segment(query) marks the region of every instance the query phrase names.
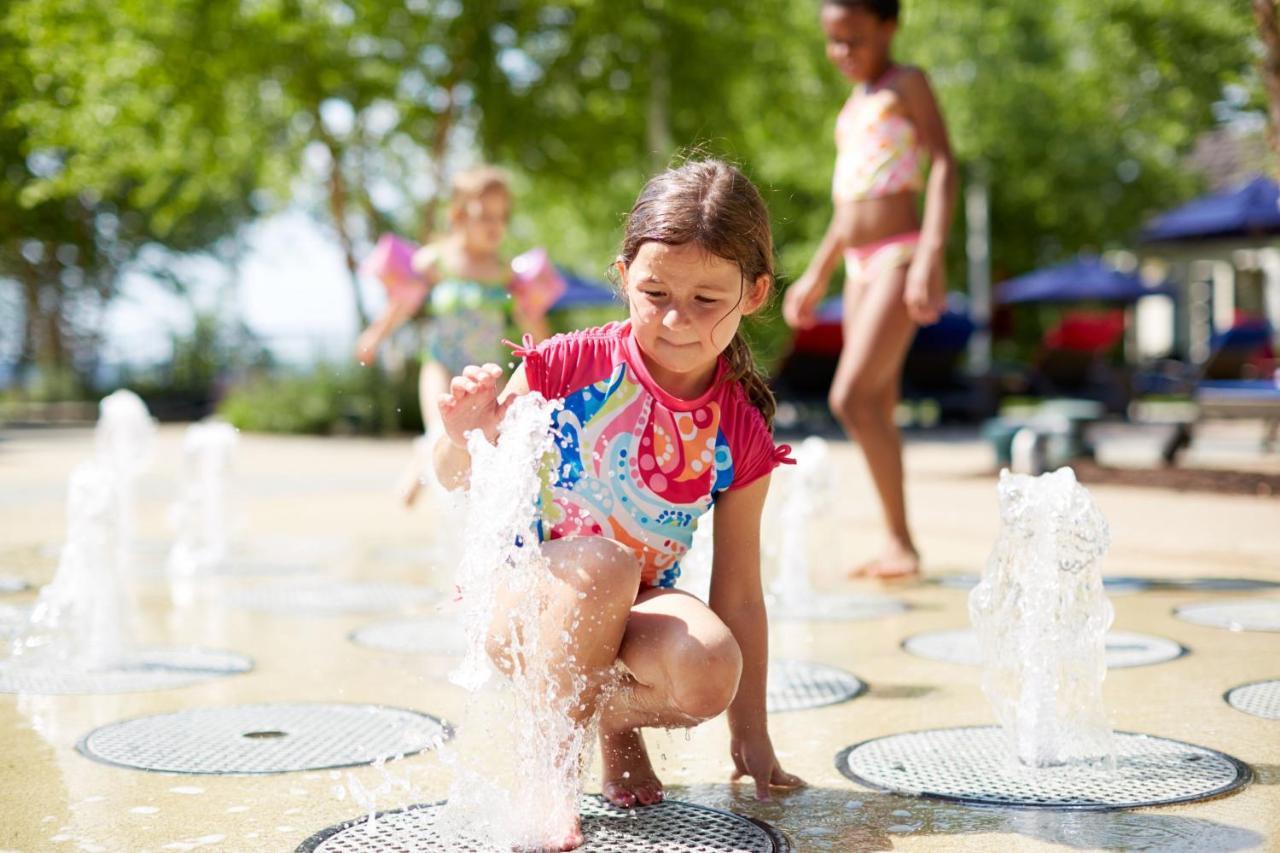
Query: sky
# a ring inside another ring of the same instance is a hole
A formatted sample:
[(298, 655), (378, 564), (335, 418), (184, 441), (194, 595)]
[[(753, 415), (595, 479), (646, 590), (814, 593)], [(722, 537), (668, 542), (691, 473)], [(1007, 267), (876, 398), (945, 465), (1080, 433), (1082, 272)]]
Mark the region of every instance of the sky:
[[(248, 247), (234, 287), (226, 287), (226, 269), (210, 261), (185, 262), (180, 273), (194, 283), (192, 299), (203, 310), (217, 309), (219, 297), (234, 301), (222, 310), (243, 320), (282, 360), (302, 364), (322, 358), (337, 360), (350, 357), (357, 328), (349, 278), (340, 249), (324, 228), (302, 211), (287, 211), (253, 225), (245, 237)], [(105, 335), (104, 360), (109, 363), (149, 363), (166, 360), (170, 352), (170, 334), (190, 331), (193, 320), (188, 304), (162, 284), (136, 273), (126, 278), (122, 295), (111, 304), (103, 320)], [(376, 282), (362, 281), (366, 307), (376, 312), (383, 305), (383, 292)]]

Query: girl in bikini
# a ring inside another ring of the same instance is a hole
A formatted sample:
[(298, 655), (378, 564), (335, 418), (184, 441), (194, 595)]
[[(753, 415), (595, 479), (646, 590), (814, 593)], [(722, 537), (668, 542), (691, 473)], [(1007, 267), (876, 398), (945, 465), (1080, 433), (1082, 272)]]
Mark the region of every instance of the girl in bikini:
[[(620, 807), (646, 806), (662, 800), (662, 788), (647, 755), (640, 731), (646, 727), (688, 727), (727, 712), (735, 776), (752, 776), (758, 797), (767, 798), (771, 787), (803, 784), (781, 768), (769, 737), (766, 713), (767, 628), (760, 572), (760, 521), (772, 469), (786, 460), (787, 447), (775, 448), (770, 430), (775, 401), (738, 330), (742, 319), (765, 305), (773, 283), (773, 248), (767, 212), (757, 190), (739, 171), (721, 162), (705, 160), (665, 172), (649, 181), (630, 213), (616, 266), (630, 320), (556, 337), (518, 352), (525, 359), (499, 395), (497, 364), (467, 367), (439, 400), (445, 433), (435, 446), (436, 472), (444, 485), (463, 485), (471, 472), (465, 434), (478, 428), (492, 439), (514, 395), (535, 392), (564, 403), (554, 417), (555, 453), (541, 462), (545, 484), (540, 502), (539, 543), (550, 565), (545, 601), (543, 639), (561, 684), (550, 689), (573, 694), (578, 725), (599, 717), (604, 797)], [(701, 516), (715, 505), (712, 583), (708, 603), (673, 587)], [(488, 641), (500, 668), (511, 644), (500, 611)], [(569, 826), (555, 849), (571, 849), (583, 842), (578, 826)], [(617, 689), (601, 693), (619, 661), (626, 674)]]
[[(836, 264), (843, 258), (846, 274), (843, 301), (843, 344), (829, 396), (831, 410), (848, 435), (860, 444), (879, 498), (887, 530), (887, 541), (879, 556), (854, 570), (854, 576), (898, 578), (918, 576), (920, 558), (906, 519), (901, 438), (894, 419), (903, 360), (917, 327), (936, 322), (945, 304), (944, 251), (954, 204), (956, 172), (943, 119), (924, 71), (895, 63), (890, 52), (900, 10), (897, 0), (824, 0), (820, 11), (828, 58), (856, 87), (836, 119), (837, 156), (833, 181), (834, 215), (813, 260), (785, 295), (784, 317), (794, 329), (811, 326)], [(917, 211), (917, 197), (924, 191), (923, 222)], [(921, 174), (926, 156), (930, 164), (927, 186)]]
[(428, 446), (440, 430), (440, 417), (436, 402), (453, 376), (459, 375), (467, 365), (490, 363), (505, 364), (510, 360), (500, 341), (515, 328), (526, 330), (538, 341), (547, 336), (546, 318), (522, 312), (520, 301), (512, 298), (513, 272), (498, 254), (510, 216), (511, 196), (505, 175), (494, 167), (480, 167), (459, 173), (453, 181), (449, 213), (450, 231), (441, 239), (420, 248), (413, 258), (413, 269), (426, 288), (418, 291), (416, 299), (392, 299), (386, 310), (357, 340), (357, 359), (364, 364), (371, 362), (382, 342), (403, 323), (416, 319), (427, 323), (418, 388), (426, 435), (415, 443), (414, 458), (402, 479), (399, 491), (406, 505), (413, 505), (430, 467)]

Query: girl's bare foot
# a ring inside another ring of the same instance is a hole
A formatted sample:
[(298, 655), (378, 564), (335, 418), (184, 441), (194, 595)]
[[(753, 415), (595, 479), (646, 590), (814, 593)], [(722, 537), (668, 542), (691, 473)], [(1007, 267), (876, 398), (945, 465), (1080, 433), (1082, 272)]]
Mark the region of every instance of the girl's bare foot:
[(557, 851), (572, 851), (583, 845), (585, 839), (581, 830), (581, 825), (580, 820), (575, 819), (572, 830), (562, 838), (555, 841), (548, 848)]
[(606, 732), (602, 725), (600, 733), (602, 757), (602, 791), (606, 800), (616, 806), (625, 808), (655, 804), (663, 800), (663, 787), (653, 770), (639, 729), (628, 729)]
[(899, 580), (916, 580), (920, 574), (920, 560), (918, 552), (912, 546), (899, 542), (891, 542), (878, 557), (857, 567), (850, 572), (850, 577), (858, 579)]

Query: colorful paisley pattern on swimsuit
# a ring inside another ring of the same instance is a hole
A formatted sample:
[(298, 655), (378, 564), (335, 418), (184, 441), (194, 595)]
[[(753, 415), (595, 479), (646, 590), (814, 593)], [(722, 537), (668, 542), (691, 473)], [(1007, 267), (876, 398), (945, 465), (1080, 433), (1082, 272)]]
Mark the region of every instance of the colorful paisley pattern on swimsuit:
[(679, 560), (690, 547), (699, 517), (711, 508), (718, 493), (750, 483), (786, 459), (787, 448), (774, 448), (767, 426), (736, 383), (725, 383), (723, 361), (711, 389), (696, 400), (674, 399), (649, 378), (627, 324), (612, 325), (554, 338), (533, 349), (521, 349), (531, 389), (564, 403), (554, 416), (555, 454), (546, 464), (539, 531), (541, 540), (583, 535), (604, 535), (632, 548), (641, 560), (643, 586), (673, 587), (679, 574)]

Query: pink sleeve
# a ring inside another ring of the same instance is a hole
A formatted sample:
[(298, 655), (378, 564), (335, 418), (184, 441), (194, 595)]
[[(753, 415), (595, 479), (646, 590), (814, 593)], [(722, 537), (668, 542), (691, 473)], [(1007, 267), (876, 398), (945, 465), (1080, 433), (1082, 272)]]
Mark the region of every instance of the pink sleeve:
[(530, 390), (538, 392), (547, 399), (559, 399), (608, 375), (618, 355), (619, 342), (614, 323), (603, 327), (556, 335), (534, 346), (530, 337), (526, 335), (522, 346), (513, 347), (513, 353), (523, 359), (526, 377)]
[(770, 473), (780, 464), (796, 464), (790, 457), (791, 447), (786, 444), (775, 446), (771, 430), (766, 424), (762, 413), (748, 401), (744, 393), (739, 390), (733, 397), (733, 409), (728, 419), (729, 430), (726, 434), (733, 462), (733, 480), (728, 490), (742, 488)]

